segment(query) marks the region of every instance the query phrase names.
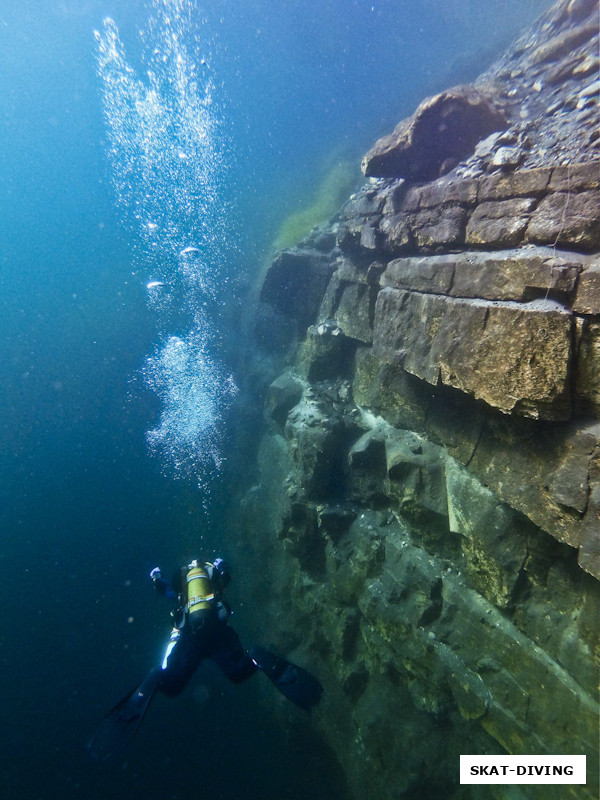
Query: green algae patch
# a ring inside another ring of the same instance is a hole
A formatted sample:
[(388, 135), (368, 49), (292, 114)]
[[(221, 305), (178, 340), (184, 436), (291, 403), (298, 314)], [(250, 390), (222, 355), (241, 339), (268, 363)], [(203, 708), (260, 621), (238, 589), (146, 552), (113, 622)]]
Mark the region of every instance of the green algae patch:
[(313, 197), (311, 204), (293, 211), (283, 222), (280, 227), (273, 246), (273, 250), (285, 249), (296, 245), (310, 233), (314, 227), (327, 222), (338, 211), (357, 181), (358, 173), (353, 162), (349, 161), (338, 161), (328, 170)]

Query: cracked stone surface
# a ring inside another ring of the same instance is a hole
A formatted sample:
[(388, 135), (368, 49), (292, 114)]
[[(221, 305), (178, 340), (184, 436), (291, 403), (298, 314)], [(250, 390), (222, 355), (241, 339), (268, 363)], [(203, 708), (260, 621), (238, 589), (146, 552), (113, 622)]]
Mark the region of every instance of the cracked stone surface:
[[(355, 797), (383, 800), (429, 796), (479, 800), (455, 784), (459, 753), (586, 753), (590, 774), (597, 774), (597, 661), (600, 645), (600, 164), (598, 128), (598, 25), (596, 0), (560, 0), (469, 88), (453, 89), (429, 99), (368, 153), (363, 163), (368, 179), (330, 223), (275, 259), (262, 287), (255, 325), (259, 350), (251, 367), (257, 404), (265, 414), (253, 486), (245, 489), (235, 525), (241, 536), (240, 553), (251, 567), (241, 579), (243, 595), (264, 608), (263, 623), (290, 656), (315, 667), (326, 686), (325, 702), (313, 719), (338, 756)], [(444, 135), (441, 119), (448, 113), (454, 133), (478, 114), (477, 134), (464, 151), (450, 135), (429, 158), (422, 144)], [(593, 800), (598, 787), (562, 786), (560, 798)], [(548, 786), (519, 786), (521, 800), (547, 800)], [(491, 800), (510, 800), (505, 787), (488, 787)], [(268, 563), (270, 586), (253, 578)]]

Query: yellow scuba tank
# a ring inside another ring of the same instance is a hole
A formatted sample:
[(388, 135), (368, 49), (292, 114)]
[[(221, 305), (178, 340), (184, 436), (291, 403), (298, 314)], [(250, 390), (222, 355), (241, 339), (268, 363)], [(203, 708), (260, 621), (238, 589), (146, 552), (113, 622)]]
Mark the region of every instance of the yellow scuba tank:
[(203, 625), (213, 616), (215, 603), (215, 596), (206, 565), (201, 564), (197, 561), (193, 561), (188, 566), (186, 576), (187, 599), (186, 608), (188, 618), (193, 630), (197, 629)]

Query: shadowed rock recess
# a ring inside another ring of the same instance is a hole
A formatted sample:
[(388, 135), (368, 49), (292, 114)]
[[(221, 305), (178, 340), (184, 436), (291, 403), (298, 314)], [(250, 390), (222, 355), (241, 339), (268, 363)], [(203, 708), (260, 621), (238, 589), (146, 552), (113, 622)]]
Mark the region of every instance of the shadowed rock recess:
[[(355, 798), (596, 798), (597, 792), (598, 693), (597, 688), (600, 550), (600, 172), (598, 145), (598, 4), (589, 0), (559, 2), (472, 86), (455, 87), (425, 101), (362, 159), (366, 181), (333, 220), (293, 248), (278, 254), (264, 280), (254, 321), (245, 400), (265, 410), (259, 441), (245, 433), (257, 455), (254, 485), (244, 490), (238, 526), (247, 572), (244, 596), (264, 610), (262, 631), (321, 676), (327, 692), (312, 719), (337, 754)], [(587, 754), (588, 786), (458, 786), (459, 753)], [(245, 430), (257, 427), (249, 410)]]

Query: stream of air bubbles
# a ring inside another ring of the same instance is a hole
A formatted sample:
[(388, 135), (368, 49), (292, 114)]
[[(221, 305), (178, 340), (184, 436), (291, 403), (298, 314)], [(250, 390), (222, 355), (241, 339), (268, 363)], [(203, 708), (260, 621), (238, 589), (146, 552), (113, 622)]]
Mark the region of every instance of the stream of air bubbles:
[(191, 0), (155, 0), (150, 4), (147, 24), (141, 32), (142, 54), (139, 68), (131, 67), (116, 23), (108, 17), (96, 33), (98, 66), (106, 131), (106, 148), (112, 182), (123, 223), (127, 230), (133, 254), (134, 275), (146, 286), (147, 302), (155, 314), (160, 338), (153, 353), (147, 357), (143, 372), (147, 384), (161, 399), (160, 421), (146, 436), (149, 446), (174, 476), (192, 475), (203, 485), (221, 464), (220, 428), (225, 410), (236, 391), (235, 382), (219, 362), (217, 324), (219, 293), (224, 281), (223, 268), (231, 244), (227, 221), (229, 217), (224, 187), (227, 173), (226, 140), (210, 65), (210, 43), (199, 41), (200, 22), (194, 19)]

